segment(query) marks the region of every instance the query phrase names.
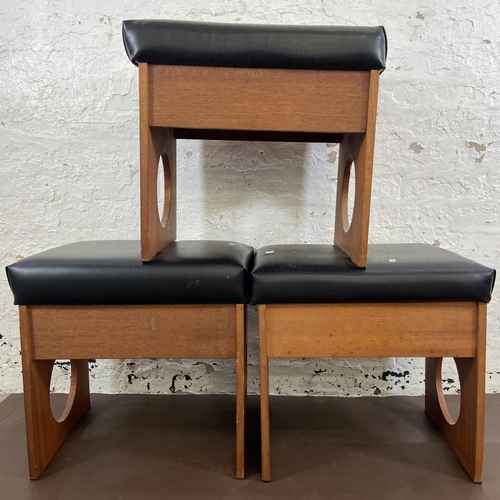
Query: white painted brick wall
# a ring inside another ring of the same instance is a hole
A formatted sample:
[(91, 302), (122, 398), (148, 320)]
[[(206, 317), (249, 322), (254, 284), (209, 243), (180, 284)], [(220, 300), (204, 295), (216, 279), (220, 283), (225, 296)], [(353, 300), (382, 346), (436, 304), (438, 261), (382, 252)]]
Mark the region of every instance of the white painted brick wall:
[[(170, 18), (207, 21), (294, 24), (385, 25), (389, 39), (388, 68), (381, 78), (370, 242), (424, 242), (439, 245), (498, 269), (500, 240), (500, 88), (500, 3), (489, 0), (470, 2), (448, 0), (419, 2), (371, 0), (349, 3), (336, 0), (299, 1), (219, 0), (142, 2), (124, 1), (3, 0), (0, 4), (0, 258), (2, 267), (17, 259), (57, 245), (88, 239), (134, 239), (139, 237), (138, 114), (137, 70), (127, 59), (121, 41), (121, 20), (131, 18)], [(233, 239), (256, 246), (279, 242), (332, 243), (337, 147), (329, 145), (225, 143), (185, 141), (179, 144), (179, 238)], [(271, 392), (285, 394), (350, 395), (423, 393), (423, 360), (401, 359), (347, 359), (271, 362)], [(234, 363), (230, 361), (100, 361), (91, 364), (93, 392), (233, 392)], [(3, 271), (0, 276), (0, 392), (22, 391), (17, 314)], [(500, 389), (500, 300), (498, 290), (489, 308), (488, 335), (488, 392)], [(249, 311), (249, 389), (255, 393), (258, 383), (256, 311)], [(62, 388), (67, 370), (64, 365), (56, 369), (55, 387)], [(456, 378), (450, 370), (448, 389), (456, 390)]]

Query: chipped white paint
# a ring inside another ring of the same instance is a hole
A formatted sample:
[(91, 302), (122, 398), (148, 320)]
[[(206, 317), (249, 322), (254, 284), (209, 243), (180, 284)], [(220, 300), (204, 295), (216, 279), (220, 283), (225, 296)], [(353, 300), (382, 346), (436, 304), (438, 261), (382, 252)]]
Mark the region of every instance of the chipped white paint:
[[(430, 242), (494, 267), (499, 267), (500, 248), (500, 92), (500, 50), (498, 1), (455, 2), (451, 0), (413, 2), (372, 0), (347, 5), (343, 1), (245, 0), (119, 2), (31, 0), (7, 0), (0, 3), (0, 254), (1, 265), (59, 244), (89, 239), (138, 239), (138, 124), (137, 71), (126, 58), (121, 42), (120, 23), (125, 18), (169, 18), (223, 22), (385, 25), (389, 38), (388, 68), (381, 78), (370, 240), (374, 242)], [(179, 238), (233, 239), (256, 246), (277, 243), (331, 243), (338, 149), (331, 145), (222, 143), (190, 141), (179, 144)], [(418, 359), (299, 360), (271, 362), (271, 392), (285, 394), (349, 395), (380, 394), (420, 394), (423, 390), (423, 361)], [(90, 365), (93, 392), (231, 392), (234, 387), (234, 362), (228, 361), (99, 361)], [(22, 390), (17, 315), (4, 274), (0, 274), (0, 392), (18, 392)], [(500, 295), (498, 290), (489, 308), (488, 357), (488, 391), (500, 390)], [(255, 309), (249, 311), (249, 385), (252, 393), (258, 390), (257, 322)], [(61, 388), (67, 371), (64, 364), (56, 369), (55, 387)], [(451, 371), (445, 386), (456, 390), (456, 378)]]

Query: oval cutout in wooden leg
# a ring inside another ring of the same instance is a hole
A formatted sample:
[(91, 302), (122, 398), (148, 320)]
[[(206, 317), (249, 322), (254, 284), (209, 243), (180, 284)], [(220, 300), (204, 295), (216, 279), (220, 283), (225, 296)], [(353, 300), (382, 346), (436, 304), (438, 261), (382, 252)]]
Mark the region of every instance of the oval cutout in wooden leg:
[(165, 228), (169, 217), (171, 202), (171, 173), (169, 160), (165, 150), (161, 155), (159, 159), (157, 177), (157, 196), (158, 216), (161, 226)]
[(352, 156), (349, 156), (346, 162), (344, 169), (342, 184), (342, 191), (341, 195), (342, 199), (342, 219), (343, 229), (346, 234), (349, 231), (352, 221), (355, 203), (356, 182), (355, 165)]
[[(461, 397), (460, 395), (458, 401), (451, 401), (451, 398), (445, 397), (443, 386), (443, 358), (436, 358), (436, 390), (441, 411), (446, 421), (450, 425), (455, 425), (460, 416), (461, 404)], [(460, 380), (456, 365), (454, 360), (446, 358), (444, 369), (447, 378), (445, 380), (454, 382)], [(450, 405), (447, 404), (447, 398), (450, 403)], [(450, 362), (454, 364), (451, 367)]]
[[(57, 422), (61, 423), (65, 421), (71, 411), (75, 399), (78, 380), (78, 373), (76, 361), (72, 360), (59, 360), (54, 362), (52, 369), (52, 373), (50, 385), (51, 394), (50, 395), (50, 407), (53, 417)], [(66, 389), (67, 395), (66, 401), (63, 408), (61, 402), (61, 394), (52, 394), (54, 367), (56, 365), (69, 370), (70, 374)]]

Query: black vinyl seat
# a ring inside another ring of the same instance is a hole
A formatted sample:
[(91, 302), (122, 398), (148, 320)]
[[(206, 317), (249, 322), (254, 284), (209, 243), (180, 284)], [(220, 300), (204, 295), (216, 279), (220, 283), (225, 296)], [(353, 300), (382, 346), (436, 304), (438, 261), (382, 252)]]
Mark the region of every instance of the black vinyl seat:
[(387, 56), (387, 39), (384, 27), (280, 25), (234, 24), (163, 20), (127, 20), (122, 23), (123, 40), (128, 57), (136, 66), (141, 62), (152, 64), (290, 69), (344, 70), (362, 71), (384, 70)]
[(181, 241), (170, 243), (152, 262), (142, 262), (140, 256), (140, 241), (88, 241), (69, 244), (42, 252), (7, 266), (7, 275), (17, 305), (171, 304), (236, 304), (247, 303), (248, 287), (248, 276), (254, 253), (253, 248), (243, 244), (226, 241)]
[(356, 267), (342, 250), (332, 245), (271, 245), (256, 250), (255, 261), (252, 271), (252, 282), (250, 304), (381, 302), (451, 300), (472, 300), (486, 303), (490, 301), (495, 279), (495, 270), (433, 245), (421, 244), (370, 244), (368, 248), (368, 260), (366, 269)]

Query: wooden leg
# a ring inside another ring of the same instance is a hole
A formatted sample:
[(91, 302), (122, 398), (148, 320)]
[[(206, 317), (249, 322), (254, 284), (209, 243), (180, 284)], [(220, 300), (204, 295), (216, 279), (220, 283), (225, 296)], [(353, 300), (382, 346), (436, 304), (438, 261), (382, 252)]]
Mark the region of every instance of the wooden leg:
[(261, 421), (261, 435), (262, 481), (270, 481), (270, 433), (269, 410), (269, 381), (268, 360), (267, 343), (266, 320), (266, 306), (262, 304), (259, 308), (259, 316), (260, 370), (260, 399)]
[(37, 479), (49, 463), (56, 452), (76, 424), (90, 407), (90, 398), (88, 368), (88, 360), (71, 360), (71, 384), (67, 403), (62, 415), (58, 420), (54, 419), (50, 405), (50, 382), (54, 360), (36, 360), (32, 358), (31, 339), (33, 334), (29, 306), (20, 306), (21, 340), (21, 347), (23, 374), (29, 469), (30, 479)]
[(245, 444), (245, 419), (246, 407), (247, 385), (247, 363), (246, 340), (246, 306), (239, 303), (236, 307), (236, 478), (243, 479), (245, 470), (244, 458)]
[[(366, 268), (370, 209), (375, 134), (377, 107), (379, 71), (371, 70), (370, 79), (366, 133), (356, 133), (344, 134), (339, 150), (337, 190), (334, 243), (348, 255), (356, 266)], [(348, 184), (351, 168), (355, 168), (356, 181), (353, 213), (350, 222), (347, 214)]]
[[(140, 122), (140, 162), (141, 180), (140, 184), (141, 198), (141, 260), (149, 261), (170, 242), (176, 240), (176, 141), (172, 128), (150, 126), (150, 82), (148, 64), (140, 62), (139, 69), (139, 108)], [(160, 157), (163, 164), (165, 177), (164, 188), (164, 206), (161, 214), (158, 213), (157, 193), (158, 171)]]
[(440, 430), (458, 457), (472, 479), (476, 483), (482, 483), (484, 440), (485, 371), (486, 308), (486, 304), (479, 304), (478, 311), (478, 331), (477, 354), (475, 358), (455, 358), (461, 386), (461, 405), (459, 417), (454, 424), (445, 405), (442, 389), (441, 372), (441, 358), (426, 358), (426, 393), (425, 400), (426, 412)]

